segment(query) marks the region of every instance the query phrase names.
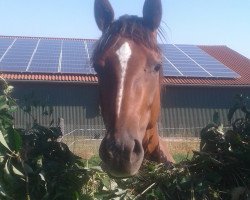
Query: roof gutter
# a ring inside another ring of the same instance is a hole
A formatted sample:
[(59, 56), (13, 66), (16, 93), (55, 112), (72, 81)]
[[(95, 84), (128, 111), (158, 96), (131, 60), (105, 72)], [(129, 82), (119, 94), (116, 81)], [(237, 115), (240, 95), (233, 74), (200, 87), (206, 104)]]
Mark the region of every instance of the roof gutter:
[[(207, 84), (176, 84), (162, 83), (162, 86), (167, 87), (204, 87), (209, 88), (207, 87), (214, 88), (250, 88), (250, 85), (225, 85)], [(45, 83), (59, 83), (76, 84), (81, 84), (94, 85), (98, 85), (98, 81), (73, 81), (49, 80), (36, 80), (18, 79), (6, 79), (8, 83), (9, 82), (28, 82)]]
[[(163, 83), (162, 86), (167, 87), (198, 87), (203, 88), (201, 87), (212, 88), (246, 88), (250, 88), (250, 85), (219, 85), (213, 84), (215, 85), (207, 84), (173, 84)], [(56, 81), (44, 80), (21, 80), (7, 79), (7, 82), (26, 82), (45, 83), (56, 83), (73, 84), (81, 84), (94, 85), (98, 85), (98, 82), (88, 81), (60, 81), (54, 80)]]
[(55, 83), (74, 84), (81, 84), (94, 85), (98, 85), (98, 82), (84, 81), (67, 81), (53, 80), (55, 81), (47, 80), (22, 80), (10, 79), (6, 79), (7, 82), (25, 82), (30, 83), (28, 82), (43, 83), (53, 83), (51, 84)]

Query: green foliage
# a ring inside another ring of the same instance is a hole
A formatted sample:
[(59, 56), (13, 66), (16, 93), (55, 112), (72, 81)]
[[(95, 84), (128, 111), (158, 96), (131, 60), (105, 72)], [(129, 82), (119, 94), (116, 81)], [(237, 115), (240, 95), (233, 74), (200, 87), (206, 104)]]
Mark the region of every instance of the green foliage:
[(53, 106), (50, 104), (49, 99), (50, 99), (49, 96), (48, 96), (44, 98), (38, 97), (36, 93), (33, 91), (30, 92), (25, 94), (24, 94), (22, 98), (20, 99), (19, 100), (19, 107), (35, 121), (37, 116), (32, 116), (33, 110), (36, 110), (40, 105), (42, 108), (42, 116), (39, 117), (43, 117), (51, 119), (51, 124), (53, 124), (52, 114), (54, 110), (53, 111)]
[(236, 119), (232, 124), (232, 129), (224, 132), (217, 112), (213, 117), (214, 122), (206, 126), (201, 132), (201, 140), (200, 151), (195, 151), (193, 157), (189, 160), (185, 160), (179, 163), (167, 167), (163, 164), (145, 162), (138, 176), (132, 178), (125, 181), (121, 187), (130, 188), (136, 199), (155, 199), (178, 200), (215, 200), (219, 199), (228, 200), (233, 198), (239, 200), (248, 200), (250, 193), (250, 133), (250, 113), (246, 106), (245, 99), (242, 98), (240, 103), (239, 101), (230, 109), (229, 122), (238, 108), (245, 113), (245, 117), (241, 119)]
[[(0, 99), (0, 199), (7, 200), (65, 200), (111, 199), (117, 197), (129, 196), (126, 191), (119, 188), (116, 182), (112, 179), (98, 167), (86, 168), (83, 161), (72, 153), (69, 149), (67, 145), (57, 140), (61, 135), (60, 127), (51, 127), (51, 122), (49, 127), (40, 126), (33, 116), (34, 124), (30, 129), (14, 129), (12, 113), (17, 107), (15, 100), (11, 98), (10, 94), (13, 88), (2, 79)], [(30, 113), (33, 106), (31, 101), (27, 106), (22, 107), (26, 113)], [(44, 115), (50, 115), (53, 111), (44, 105)], [(94, 158), (89, 166), (93, 166), (99, 163), (99, 158)]]
[[(232, 124), (232, 129), (225, 132), (219, 118), (218, 112), (214, 114), (213, 123), (206, 126), (201, 132), (201, 140), (200, 151), (195, 151), (192, 158), (182, 158), (182, 162), (168, 166), (164, 164), (158, 164), (147, 161), (144, 162), (138, 175), (128, 179), (113, 179), (117, 184), (117, 190), (122, 191), (125, 196), (121, 197), (117, 193), (116, 197), (126, 199), (146, 199), (153, 200), (157, 199), (174, 200), (229, 200), (233, 199), (238, 200), (247, 200), (250, 194), (249, 190), (250, 186), (250, 116), (245, 103), (239, 104), (238, 102), (237, 109), (230, 109), (230, 121), (238, 108), (245, 113), (245, 117), (241, 119), (236, 119)], [(176, 159), (180, 156), (176, 154)], [(99, 193), (103, 192), (101, 189)]]
[(190, 154), (176, 153), (178, 154), (173, 154), (173, 157), (176, 163), (179, 163), (184, 160), (190, 160), (192, 157), (192, 155)]
[(2, 88), (0, 98), (0, 199), (11, 199), (16, 200), (29, 199), (34, 200), (41, 199), (45, 200), (56, 199), (64, 200), (77, 199), (82, 199), (84, 195), (82, 191), (82, 187), (89, 179), (88, 173), (80, 159), (71, 153), (66, 144), (57, 141), (57, 138), (61, 136), (61, 132), (59, 127), (43, 127), (35, 122), (34, 123), (32, 128), (27, 130), (23, 129), (15, 129), (13, 125), (13, 120), (12, 113), (17, 106), (14, 100), (9, 96), (13, 88), (7, 85), (5, 81), (3, 80)]
[[(71, 152), (67, 145), (57, 140), (61, 135), (61, 131), (59, 127), (51, 127), (52, 123), (47, 127), (40, 126), (35, 120), (31, 129), (18, 129), (14, 128), (12, 114), (17, 107), (15, 101), (9, 96), (14, 87), (9, 86), (2, 80), (0, 99), (0, 199), (7, 200), (56, 200), (129, 199), (146, 199), (153, 200), (157, 199), (176, 200), (202, 200), (237, 199), (246, 200), (249, 195), (250, 177), (250, 113), (247, 107), (246, 100), (241, 96), (237, 96), (235, 105), (229, 110), (228, 119), (231, 123), (234, 114), (239, 108), (245, 115), (245, 117), (232, 122), (232, 129), (225, 132), (220, 122), (218, 113), (215, 113), (212, 123), (205, 127), (201, 132), (201, 138), (200, 151), (195, 151), (192, 157), (183, 157), (183, 155), (175, 155), (176, 158), (182, 161), (172, 165), (158, 164), (147, 161), (144, 162), (138, 175), (134, 177), (126, 179), (115, 179), (110, 177), (98, 167), (100, 159), (96, 157), (87, 162), (82, 160)], [(44, 106), (44, 115), (50, 115), (53, 111)], [(30, 112), (31, 104), (25, 107), (26, 112)]]
[[(245, 117), (241, 119), (236, 119), (232, 124), (232, 129), (224, 132), (218, 113), (213, 116), (213, 122), (205, 127), (201, 132), (201, 140), (200, 151), (195, 151), (192, 158), (179, 155), (175, 155), (175, 159), (181, 157), (182, 161), (170, 166), (145, 161), (138, 175), (134, 177), (126, 179), (110, 179), (106, 176), (102, 177), (100, 183), (104, 180), (108, 183), (114, 181), (117, 185), (116, 190), (122, 192), (123, 196), (119, 196), (119, 192), (108, 196), (102, 196), (101, 200), (114, 198), (123, 199), (146, 199), (153, 200), (157, 199), (166, 200), (229, 200), (233, 199), (238, 200), (248, 200), (250, 193), (250, 130), (250, 115), (245, 103), (240, 104), (238, 102), (236, 110), (234, 105), (230, 112), (230, 121), (238, 108), (245, 113)], [(106, 194), (101, 186), (96, 194)]]

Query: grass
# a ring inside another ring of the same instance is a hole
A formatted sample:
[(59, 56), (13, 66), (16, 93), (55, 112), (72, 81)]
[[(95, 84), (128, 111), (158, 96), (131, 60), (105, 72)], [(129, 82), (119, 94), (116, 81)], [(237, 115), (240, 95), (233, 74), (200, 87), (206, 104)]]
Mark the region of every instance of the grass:
[[(97, 155), (92, 156), (90, 159), (83, 159), (83, 161), (87, 167), (90, 167), (99, 166), (101, 161), (100, 157)], [(187, 154), (179, 153), (175, 153), (177, 154), (173, 154), (174, 160), (175, 158), (176, 163), (178, 163), (184, 160), (190, 160), (192, 158), (192, 154)]]
[(192, 154), (186, 154), (176, 153), (178, 154), (173, 154), (173, 157), (176, 162), (177, 163), (178, 163), (184, 160), (190, 160), (192, 158)]
[(90, 159), (86, 160), (88, 159), (83, 159), (83, 161), (86, 167), (87, 166), (89, 169), (90, 167), (99, 166), (101, 162), (101, 161), (100, 157), (97, 155), (92, 156)]
[[(82, 136), (67, 136), (62, 139), (63, 142), (67, 144), (72, 152), (85, 160), (89, 166), (94, 166), (99, 165), (100, 161), (100, 159), (98, 155), (99, 147), (101, 140), (97, 139), (87, 139)], [(193, 154), (193, 150), (198, 150), (199, 148), (200, 141), (198, 139), (176, 138), (168, 138), (170, 139), (165, 139), (164, 142), (169, 148), (173, 156), (177, 163), (183, 160), (189, 159), (191, 158)]]

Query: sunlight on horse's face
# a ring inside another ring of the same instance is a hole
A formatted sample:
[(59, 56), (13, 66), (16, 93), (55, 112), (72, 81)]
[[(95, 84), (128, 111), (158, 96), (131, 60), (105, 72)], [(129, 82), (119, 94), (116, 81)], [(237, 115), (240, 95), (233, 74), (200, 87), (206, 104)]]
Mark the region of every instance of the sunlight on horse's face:
[(137, 44), (130, 40), (120, 38), (115, 45), (108, 49), (99, 61), (98, 71), (101, 97), (101, 105), (102, 113), (108, 132), (101, 144), (100, 151), (100, 155), (103, 162), (109, 164), (105, 167), (113, 166), (107, 170), (113, 175), (118, 176), (127, 176), (134, 175), (138, 170), (143, 160), (144, 154), (142, 143), (146, 130), (151, 124), (156, 122), (159, 108), (155, 109), (157, 113), (152, 113), (152, 106), (159, 106), (159, 68), (157, 68), (160, 59), (159, 55), (148, 49), (143, 46)]
[[(124, 16), (114, 22), (114, 12), (108, 0), (95, 0), (95, 18), (98, 26), (103, 34), (97, 45), (93, 55), (93, 65), (98, 75), (100, 90), (100, 102), (102, 114), (107, 131), (107, 133), (101, 143), (99, 153), (103, 163), (103, 168), (112, 175), (118, 177), (125, 177), (134, 175), (139, 169), (144, 157), (144, 144), (142, 144), (145, 138), (146, 130), (156, 126), (158, 116), (160, 107), (160, 96), (159, 71), (161, 67), (161, 56), (156, 41), (156, 30), (159, 26), (161, 19), (161, 0), (145, 0), (142, 18), (134, 16)], [(158, 137), (154, 149), (158, 148)]]

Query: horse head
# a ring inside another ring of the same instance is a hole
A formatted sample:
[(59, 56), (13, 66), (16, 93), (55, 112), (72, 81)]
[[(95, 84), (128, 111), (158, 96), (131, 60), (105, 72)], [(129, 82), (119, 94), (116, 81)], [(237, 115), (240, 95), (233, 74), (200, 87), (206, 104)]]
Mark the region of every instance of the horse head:
[(143, 17), (125, 15), (114, 21), (114, 12), (111, 5), (108, 0), (95, 0), (94, 10), (96, 23), (102, 32), (102, 36), (97, 43), (93, 53), (93, 64), (98, 76), (100, 91), (100, 102), (102, 114), (107, 132), (100, 146), (99, 154), (103, 162), (103, 167), (112, 175), (118, 177), (124, 177), (134, 175), (139, 169), (145, 156), (149, 156), (160, 149), (157, 130), (157, 124), (160, 108), (160, 98), (161, 56), (161, 52), (157, 44), (157, 30), (160, 24), (162, 15), (162, 6), (160, 0), (145, 0), (143, 11)]

